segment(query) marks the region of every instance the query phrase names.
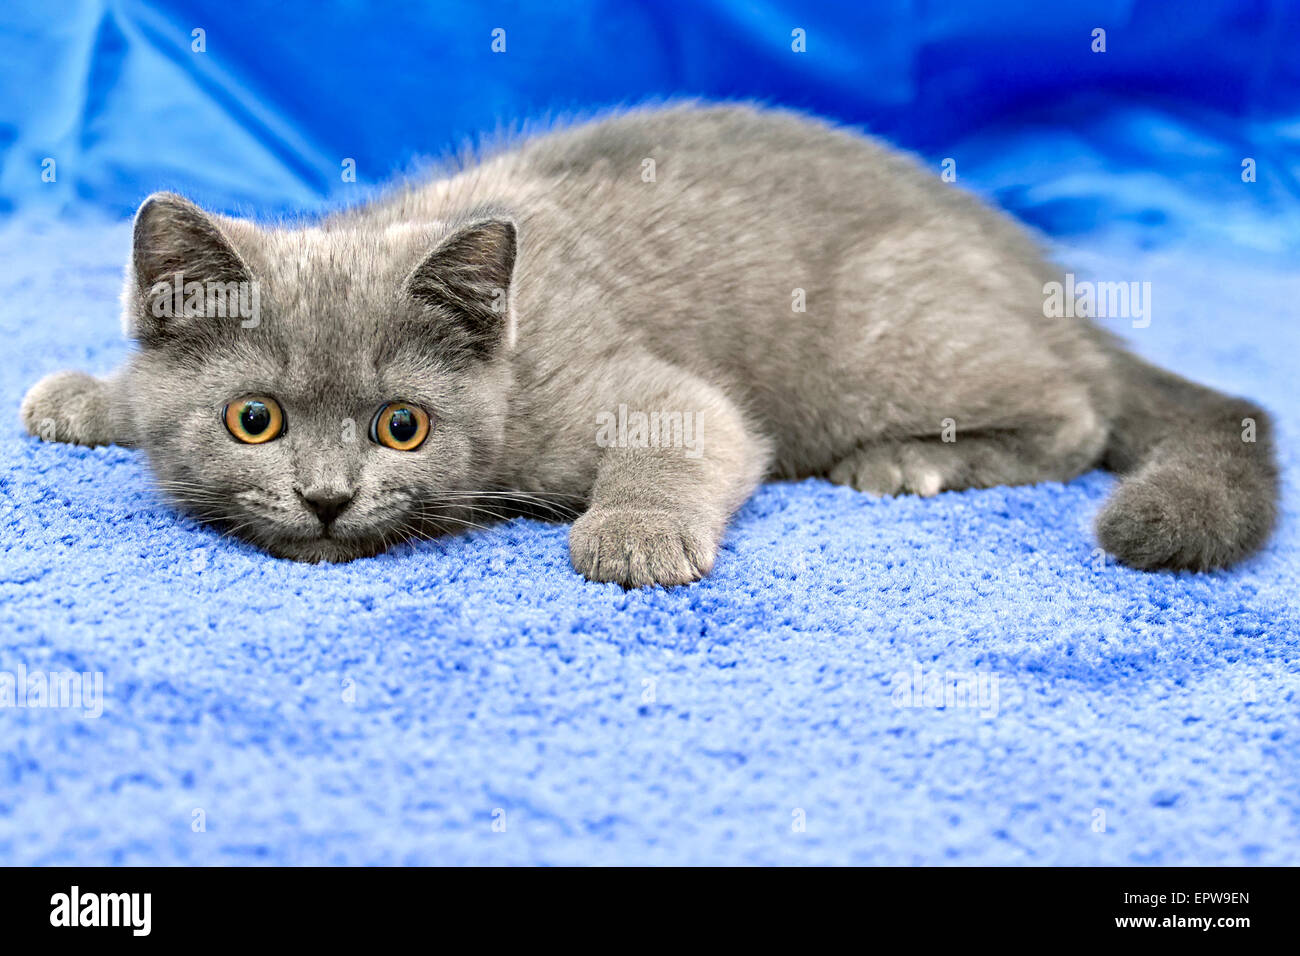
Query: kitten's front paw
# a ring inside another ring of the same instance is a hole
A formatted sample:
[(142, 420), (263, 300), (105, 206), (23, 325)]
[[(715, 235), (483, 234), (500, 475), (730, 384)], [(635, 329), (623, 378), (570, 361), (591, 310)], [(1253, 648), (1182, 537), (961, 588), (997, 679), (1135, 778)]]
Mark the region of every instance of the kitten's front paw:
[(616, 582), (628, 588), (653, 585), (674, 586), (696, 581), (711, 570), (717, 551), (717, 539), (707, 522), (656, 510), (595, 507), (580, 517), (572, 528), (569, 541), (571, 562), (576, 570), (592, 581)]
[(103, 382), (81, 372), (65, 371), (46, 376), (28, 391), (21, 404), (20, 415), (28, 433), (50, 442), (63, 442), (94, 446), (110, 444), (113, 440), (108, 403), (107, 388)]

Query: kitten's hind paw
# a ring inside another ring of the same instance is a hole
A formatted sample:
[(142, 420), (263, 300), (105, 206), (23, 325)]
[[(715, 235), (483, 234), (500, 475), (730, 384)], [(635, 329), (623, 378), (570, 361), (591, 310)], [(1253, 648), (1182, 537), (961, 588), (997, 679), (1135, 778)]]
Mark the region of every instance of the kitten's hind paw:
[(579, 518), (571, 530), (569, 541), (571, 563), (576, 570), (592, 581), (615, 582), (627, 588), (660, 585), (667, 587), (689, 583), (703, 577), (711, 570), (717, 551), (717, 537), (706, 522), (657, 510), (594, 507)]
[(945, 480), (945, 465), (941, 458), (918, 442), (910, 445), (890, 443), (873, 444), (856, 450), (834, 466), (827, 476), (831, 482), (848, 486), (871, 495), (892, 496), (909, 493), (927, 497), (936, 495), (947, 486)]
[(50, 442), (62, 442), (93, 446), (111, 444), (114, 440), (107, 384), (103, 381), (77, 371), (65, 371), (46, 376), (29, 390), (21, 403), (20, 416), (28, 433)]

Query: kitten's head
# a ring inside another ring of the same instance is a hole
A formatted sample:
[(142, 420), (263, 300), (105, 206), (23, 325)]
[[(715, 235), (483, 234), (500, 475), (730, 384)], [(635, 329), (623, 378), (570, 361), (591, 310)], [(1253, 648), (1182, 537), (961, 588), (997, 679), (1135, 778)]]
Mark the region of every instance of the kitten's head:
[(490, 214), (429, 226), (372, 225), (348, 216), (308, 229), (262, 229), (244, 221), (210, 215), (178, 196), (157, 193), (146, 201), (137, 215), (124, 304), (124, 324), (139, 347), (127, 369), (130, 424), (164, 491), (186, 510), (277, 555), (300, 560), (345, 560), (377, 552), (407, 537), (446, 531), (465, 523), (471, 493), (486, 487), (502, 449), (513, 329), (509, 292), (516, 254), (516, 230), (509, 218)]

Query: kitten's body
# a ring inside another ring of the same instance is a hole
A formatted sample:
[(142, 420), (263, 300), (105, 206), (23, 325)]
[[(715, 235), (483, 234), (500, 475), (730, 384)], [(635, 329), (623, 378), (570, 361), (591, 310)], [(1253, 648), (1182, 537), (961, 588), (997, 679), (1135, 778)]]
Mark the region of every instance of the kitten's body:
[[(1127, 355), (1085, 320), (1043, 318), (1043, 284), (1056, 276), (1018, 226), (877, 143), (796, 115), (734, 106), (637, 111), (541, 137), (440, 181), (410, 186), (305, 229), (264, 230), (215, 216), (215, 237), (176, 199), (142, 209), (127, 296), (127, 327), (144, 345), (121, 377), (102, 384), (81, 376), (47, 379), (24, 402), (31, 431), (52, 417), (62, 440), (138, 442), (175, 498), (222, 524), (264, 518), (239, 532), (287, 557), (339, 559), (373, 551), (405, 533), (442, 531), (518, 500), (583, 510), (570, 538), (573, 563), (589, 577), (632, 585), (685, 582), (709, 571), (727, 518), (763, 477), (825, 475), (869, 492), (932, 494), (944, 489), (1068, 479), (1097, 464), (1139, 473), (1122, 486), (1098, 525), (1105, 546), (1138, 567), (1211, 567), (1231, 562), (1261, 543), (1273, 521), (1276, 481), (1267, 422), (1258, 410), (1158, 371)], [(264, 322), (184, 335), (144, 316), (142, 287), (178, 268), (223, 278), (248, 273), (262, 286)], [(339, 424), (394, 396), (422, 402), (436, 414), (429, 447), (407, 455), (338, 440)], [(692, 415), (699, 451), (598, 442), (598, 420), (619, 411)], [(292, 424), (268, 446), (232, 447), (213, 410), (242, 392), (274, 393)], [(293, 497), (315, 486), (345, 491), (355, 503), (326, 538)], [(486, 296), (508, 285), (508, 313), (483, 311)], [(1241, 442), (1244, 418), (1254, 419), (1255, 443)], [(185, 419), (180, 435), (169, 434), (166, 415)]]

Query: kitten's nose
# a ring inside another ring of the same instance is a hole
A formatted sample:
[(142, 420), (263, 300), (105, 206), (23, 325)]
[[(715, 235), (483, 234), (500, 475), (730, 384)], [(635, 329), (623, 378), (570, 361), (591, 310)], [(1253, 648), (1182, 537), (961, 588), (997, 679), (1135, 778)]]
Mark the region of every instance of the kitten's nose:
[(354, 493), (330, 488), (310, 488), (304, 491), (295, 489), (304, 502), (317, 516), (323, 524), (328, 525), (353, 501)]

